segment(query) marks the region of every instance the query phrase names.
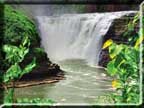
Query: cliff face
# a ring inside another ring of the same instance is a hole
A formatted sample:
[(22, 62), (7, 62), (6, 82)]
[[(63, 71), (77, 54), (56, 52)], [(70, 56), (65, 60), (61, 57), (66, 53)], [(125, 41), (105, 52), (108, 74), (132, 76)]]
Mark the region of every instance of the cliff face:
[[(118, 19), (115, 20), (111, 26), (109, 30), (104, 37), (103, 42), (103, 44), (106, 40), (111, 39), (116, 43), (119, 44), (127, 44), (128, 42), (128, 38), (122, 38), (122, 35), (125, 31), (125, 29), (130, 21), (132, 21), (135, 15), (136, 14), (131, 14), (127, 16), (123, 16), (122, 18)], [(99, 63), (100, 66), (106, 67), (107, 63), (112, 59), (110, 59), (108, 49), (103, 49), (100, 54), (100, 58)], [(139, 25), (137, 25), (137, 26), (133, 32), (133, 33), (138, 32), (139, 28)]]
[(123, 4), (116, 5), (112, 4), (109, 4), (105, 5), (107, 4), (103, 5), (105, 4), (96, 5), (92, 5), (88, 4), (90, 5), (86, 5), (86, 11), (89, 12), (107, 12), (122, 11), (135, 10), (139, 10), (139, 5), (135, 4), (137, 5), (127, 5), (129, 4), (125, 5), (127, 4), (123, 5), (125, 4), (121, 5)]

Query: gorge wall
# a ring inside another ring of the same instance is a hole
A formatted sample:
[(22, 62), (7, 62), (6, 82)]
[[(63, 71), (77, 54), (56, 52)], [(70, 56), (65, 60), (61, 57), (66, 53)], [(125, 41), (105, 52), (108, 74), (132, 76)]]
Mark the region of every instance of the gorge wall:
[[(111, 39), (116, 43), (119, 44), (127, 44), (128, 42), (127, 43), (127, 38), (123, 39), (125, 38), (122, 38), (122, 34), (125, 32), (125, 28), (127, 27), (129, 22), (131, 22), (134, 18), (135, 15), (137, 15), (133, 13), (127, 16), (124, 16), (118, 19), (115, 19), (108, 31), (104, 37), (103, 42), (103, 44), (106, 40)], [(100, 54), (100, 58), (99, 63), (100, 66), (106, 67), (107, 63), (111, 60), (108, 53), (108, 48), (104, 49), (103, 49)], [(139, 30), (139, 22), (138, 24), (134, 31), (132, 32), (138, 32)]]

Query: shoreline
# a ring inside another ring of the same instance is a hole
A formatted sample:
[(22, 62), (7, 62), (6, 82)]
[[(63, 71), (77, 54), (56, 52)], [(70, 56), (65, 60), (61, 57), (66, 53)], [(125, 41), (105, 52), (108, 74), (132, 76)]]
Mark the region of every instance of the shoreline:
[[(43, 84), (47, 84), (59, 82), (61, 80), (65, 79), (64, 75), (61, 71), (58, 75), (53, 76), (49, 76), (46, 78), (35, 79), (30, 81), (29, 79), (29, 81), (27, 80), (23, 81), (25, 80), (21, 81), (21, 80), (13, 82), (15, 83), (14, 86), (14, 88), (18, 88), (25, 87), (34, 86)], [(10, 84), (6, 85), (6, 87), (10, 88), (13, 87), (13, 84), (12, 83), (8, 83)]]

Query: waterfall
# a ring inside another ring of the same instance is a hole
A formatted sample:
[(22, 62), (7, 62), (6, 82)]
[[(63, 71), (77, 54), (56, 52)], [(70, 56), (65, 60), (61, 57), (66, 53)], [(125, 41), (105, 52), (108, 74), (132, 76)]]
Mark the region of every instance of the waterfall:
[(58, 16), (38, 16), (36, 17), (38, 24), (38, 29), (40, 30), (41, 40), (42, 38), (41, 43), (47, 53), (49, 58), (54, 62), (55, 62), (67, 59), (82, 59), (86, 60), (89, 64), (94, 65), (92, 64), (97, 64), (99, 59), (99, 55), (101, 50), (103, 38), (109, 29), (114, 19), (117, 19), (125, 15), (129, 15), (130, 13), (134, 13), (134, 11), (123, 11), (121, 12), (101, 13), (81, 14), (66, 14)]

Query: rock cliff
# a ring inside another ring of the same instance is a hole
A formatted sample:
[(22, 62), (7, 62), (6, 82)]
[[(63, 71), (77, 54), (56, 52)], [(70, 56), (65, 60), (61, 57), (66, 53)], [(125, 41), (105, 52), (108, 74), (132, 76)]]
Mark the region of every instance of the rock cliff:
[[(114, 21), (109, 30), (104, 37), (103, 42), (103, 44), (106, 40), (111, 39), (116, 43), (119, 44), (127, 44), (128, 42), (127, 43), (127, 38), (122, 38), (122, 35), (125, 31), (125, 29), (130, 21), (132, 21), (135, 15), (136, 14), (131, 14), (127, 16), (123, 16), (122, 18), (114, 20)], [(100, 58), (99, 63), (100, 66), (106, 67), (107, 63), (111, 60), (108, 53), (108, 49), (103, 49), (100, 54)], [(137, 26), (133, 32), (133, 34), (137, 32), (139, 29), (139, 25), (137, 25)]]

